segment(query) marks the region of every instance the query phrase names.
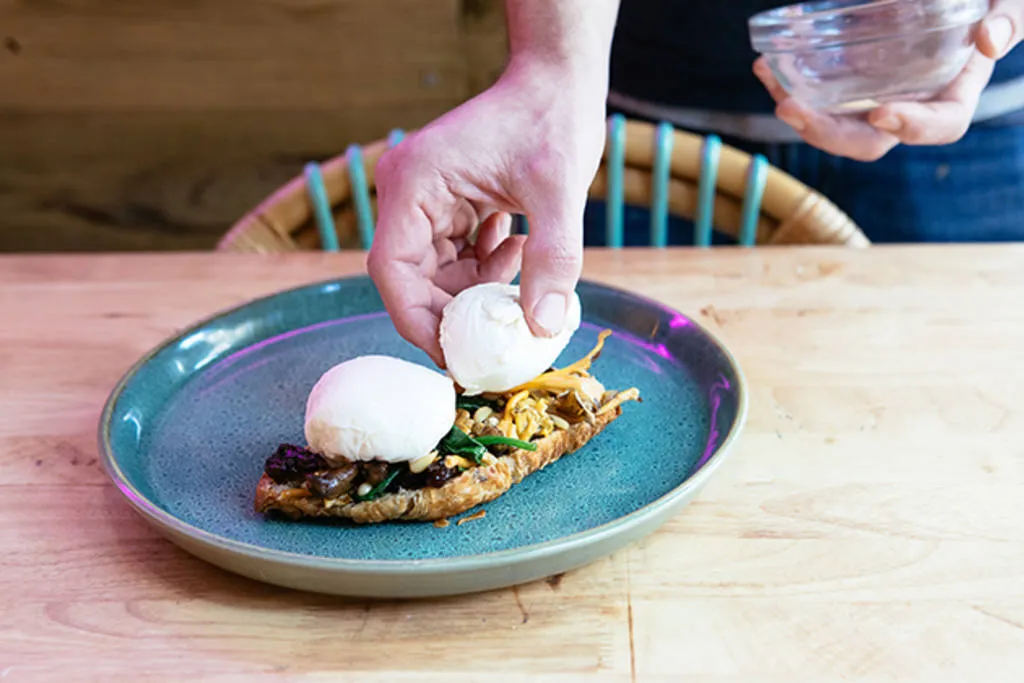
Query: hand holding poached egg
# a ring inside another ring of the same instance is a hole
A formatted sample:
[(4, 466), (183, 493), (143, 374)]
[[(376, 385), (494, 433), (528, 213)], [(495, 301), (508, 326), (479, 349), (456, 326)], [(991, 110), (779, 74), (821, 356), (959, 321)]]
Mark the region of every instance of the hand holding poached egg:
[(548, 369), (562, 352), (581, 323), (581, 304), (575, 292), (570, 298), (565, 325), (561, 333), (552, 337), (537, 337), (530, 331), (521, 302), (519, 286), (496, 283), (485, 283), (464, 290), (451, 300), (443, 310), (440, 328), (440, 343), (448, 370), (467, 395), (503, 392), (533, 379)]

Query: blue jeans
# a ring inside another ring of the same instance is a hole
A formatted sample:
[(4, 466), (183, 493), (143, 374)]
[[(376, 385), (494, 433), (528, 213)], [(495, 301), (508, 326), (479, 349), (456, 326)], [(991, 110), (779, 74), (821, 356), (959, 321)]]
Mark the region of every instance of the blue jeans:
[[(805, 144), (764, 144), (726, 138), (722, 141), (751, 153), (763, 153), (770, 162), (826, 196), (848, 214), (874, 242), (991, 242), (1024, 240), (1024, 122), (1002, 122), (974, 125), (958, 143), (945, 146), (925, 147), (899, 146), (878, 162), (864, 163), (833, 156)], [(625, 242), (627, 246), (648, 244), (648, 214), (644, 207), (629, 207), (625, 217)], [(585, 217), (585, 238), (588, 245), (604, 245), (604, 208), (602, 202), (591, 202)], [(669, 225), (670, 244), (692, 244), (692, 223), (674, 218)], [(729, 242), (717, 234), (716, 243)]]

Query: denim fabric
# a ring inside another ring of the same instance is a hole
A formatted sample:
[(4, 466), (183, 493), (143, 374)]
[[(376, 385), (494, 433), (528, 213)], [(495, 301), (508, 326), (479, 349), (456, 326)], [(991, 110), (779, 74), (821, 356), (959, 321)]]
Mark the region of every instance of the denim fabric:
[(768, 159), (829, 198), (852, 217), (873, 242), (976, 242), (1015, 241), (1024, 239), (1024, 126), (976, 125), (955, 145), (924, 147), (900, 146), (878, 162), (865, 163), (832, 156), (806, 145), (744, 146), (765, 154)]
[[(899, 146), (878, 162), (864, 163), (830, 155), (804, 144), (761, 144), (726, 138), (724, 142), (752, 153), (763, 153), (770, 162), (825, 195), (851, 216), (873, 242), (980, 242), (1024, 240), (1024, 125), (977, 124), (956, 144), (932, 147)], [(625, 216), (625, 245), (649, 244), (649, 215), (645, 207), (630, 207)], [(585, 239), (589, 245), (604, 245), (604, 206), (597, 200), (588, 207), (585, 218)], [(693, 231), (691, 222), (674, 218), (669, 225), (670, 244), (693, 244)], [(716, 244), (728, 243), (724, 237), (716, 234)]]

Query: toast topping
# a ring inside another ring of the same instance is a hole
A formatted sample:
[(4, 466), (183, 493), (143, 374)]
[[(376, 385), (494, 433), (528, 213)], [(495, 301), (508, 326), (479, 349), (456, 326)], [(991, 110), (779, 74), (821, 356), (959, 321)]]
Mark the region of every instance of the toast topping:
[(275, 483), (286, 487), (296, 495), (313, 495), (338, 504), (365, 502), (402, 489), (440, 488), (465, 471), (494, 465), (500, 457), (519, 451), (536, 451), (538, 442), (561, 429), (567, 431), (580, 422), (594, 423), (598, 415), (617, 409), (624, 401), (641, 400), (635, 387), (622, 392), (607, 391), (589, 372), (592, 362), (598, 358), (610, 331), (601, 332), (594, 348), (580, 360), (562, 369), (552, 368), (534, 379), (501, 395), (486, 394), (469, 397), (457, 394), (455, 424), (430, 453), (412, 461), (391, 463), (375, 460), (356, 462), (341, 461), (331, 464), (320, 455), (308, 449), (284, 443), (266, 461), (265, 472)]

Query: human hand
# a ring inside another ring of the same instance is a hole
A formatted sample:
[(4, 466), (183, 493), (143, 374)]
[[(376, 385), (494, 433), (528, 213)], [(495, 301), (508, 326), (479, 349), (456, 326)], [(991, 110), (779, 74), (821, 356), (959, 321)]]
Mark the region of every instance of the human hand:
[(941, 145), (954, 143), (964, 135), (969, 127), (981, 94), (991, 78), (995, 61), (1003, 57), (1020, 42), (1024, 28), (1024, 0), (996, 0), (978, 32), (975, 51), (963, 70), (951, 84), (930, 101), (888, 103), (874, 109), (864, 117), (827, 115), (810, 109), (787, 94), (772, 73), (765, 59), (761, 57), (754, 63), (754, 71), (777, 103), (776, 115), (798, 132), (804, 141), (829, 153), (861, 161), (876, 161), (900, 144), (917, 145)]
[[(554, 335), (564, 326), (568, 302), (582, 269), (582, 218), (588, 189), (600, 162), (604, 138), (604, 79), (599, 69), (594, 77), (561, 71), (558, 66), (514, 60), (495, 86), (414, 133), (380, 159), (376, 171), (379, 217), (367, 267), (401, 336), (427, 352), (440, 367), (445, 366), (437, 335), (442, 308), (458, 291), (482, 282), (510, 282), (521, 268), (522, 306), (534, 335)], [(510, 236), (510, 213), (523, 213), (529, 220), (529, 236)], [(475, 245), (469, 238), (480, 225)]]

